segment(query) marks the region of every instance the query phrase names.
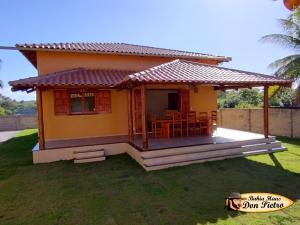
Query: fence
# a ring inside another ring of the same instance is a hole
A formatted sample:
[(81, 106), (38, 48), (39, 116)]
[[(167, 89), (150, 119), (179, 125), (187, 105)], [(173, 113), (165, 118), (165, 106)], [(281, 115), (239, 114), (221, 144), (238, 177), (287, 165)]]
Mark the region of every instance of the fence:
[[(260, 133), (263, 133), (263, 109), (219, 109), (219, 126), (221, 127), (235, 129)], [(289, 137), (300, 138), (300, 109), (291, 109), (273, 108), (269, 108), (269, 131), (271, 135), (280, 136), (285, 136)]]
[[(235, 129), (254, 132), (263, 133), (263, 109), (220, 109), (218, 115), (218, 122), (220, 127)], [(269, 108), (269, 128), (270, 134), (277, 136), (285, 136), (289, 137), (300, 138), (300, 109), (291, 109)], [(36, 116), (21, 115), (23, 116), (6, 116), (0, 117), (0, 131), (20, 130), (30, 128), (38, 128)]]
[(4, 116), (0, 117), (0, 131), (5, 131), (20, 130), (30, 128), (36, 128), (38, 127), (37, 122), (37, 117), (33, 115), (24, 115), (20, 116)]

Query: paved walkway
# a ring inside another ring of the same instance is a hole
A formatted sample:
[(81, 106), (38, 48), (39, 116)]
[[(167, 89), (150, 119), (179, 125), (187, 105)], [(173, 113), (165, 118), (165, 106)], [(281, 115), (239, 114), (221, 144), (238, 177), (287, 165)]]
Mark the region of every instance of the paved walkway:
[(0, 131), (0, 143), (4, 142), (16, 136), (16, 134), (20, 132), (21, 131)]

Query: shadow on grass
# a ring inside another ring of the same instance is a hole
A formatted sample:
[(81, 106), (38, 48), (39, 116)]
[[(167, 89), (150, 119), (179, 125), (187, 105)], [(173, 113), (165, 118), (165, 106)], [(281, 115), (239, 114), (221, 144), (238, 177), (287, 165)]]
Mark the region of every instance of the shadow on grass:
[[(70, 162), (59, 162), (47, 164), (32, 165), (31, 158), (31, 149), (38, 139), (36, 134), (25, 136), (12, 139), (0, 146), (0, 167), (1, 171), (0, 182), (5, 180), (7, 186), (3, 185), (1, 191), (8, 196), (17, 190), (23, 190), (16, 198), (0, 197), (2, 214), (4, 222), (12, 224), (53, 224), (59, 220), (63, 220), (67, 224), (155, 224), (197, 224), (214, 223), (243, 215), (236, 212), (230, 212), (224, 209), (224, 199), (232, 191), (243, 193), (250, 192), (269, 192), (279, 194), (295, 200), (300, 199), (300, 175), (283, 169), (282, 164), (276, 154), (270, 155), (276, 166), (269, 165), (245, 158), (231, 159), (168, 169), (159, 171), (146, 172), (133, 160), (127, 155), (111, 156), (104, 162), (89, 164), (75, 165)], [(15, 206), (14, 211), (18, 213), (18, 220), (9, 214), (10, 205)], [(42, 204), (38, 201), (33, 201), (37, 192), (46, 204)], [(33, 217), (27, 218), (28, 208), (21, 208), (28, 203)], [(34, 186), (27, 185), (34, 180)], [(290, 220), (298, 222), (292, 216)], [(266, 225), (270, 221), (266, 221), (261, 223)], [(273, 215), (275, 220), (278, 215)], [(249, 221), (243, 221), (244, 225)], [(14, 187), (15, 183), (19, 187)]]
[(284, 169), (280, 162), (273, 153), (270, 153), (269, 155), (271, 159), (275, 166), (275, 167), (279, 168), (283, 170)]
[(33, 133), (28, 135), (17, 137), (15, 137), (6, 141), (1, 144), (0, 145), (0, 181), (2, 180), (1, 179), (13, 174), (13, 173), (19, 165), (20, 166), (28, 166), (32, 165), (32, 150), (33, 146), (37, 143), (37, 133)]

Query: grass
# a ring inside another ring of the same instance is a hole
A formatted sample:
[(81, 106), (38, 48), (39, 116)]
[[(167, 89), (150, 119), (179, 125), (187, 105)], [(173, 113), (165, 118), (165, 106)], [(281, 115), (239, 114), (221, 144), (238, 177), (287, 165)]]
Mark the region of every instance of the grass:
[[(0, 225), (27, 224), (52, 224), (73, 224), (142, 225), (146, 224), (153, 225), (232, 224), (300, 224), (300, 205), (298, 201), (300, 197), (300, 140), (285, 138), (280, 138), (288, 148), (288, 151), (271, 155), (264, 155), (198, 164), (146, 173), (136, 162), (126, 155), (110, 157), (106, 161), (98, 163), (75, 165), (70, 161), (46, 164), (32, 165), (31, 150), (37, 140), (36, 130), (25, 130), (16, 137), (0, 145)], [(246, 192), (270, 192), (283, 195), (297, 201), (294, 205), (284, 210), (268, 213), (245, 213), (231, 212), (224, 209), (224, 199), (231, 191)]]

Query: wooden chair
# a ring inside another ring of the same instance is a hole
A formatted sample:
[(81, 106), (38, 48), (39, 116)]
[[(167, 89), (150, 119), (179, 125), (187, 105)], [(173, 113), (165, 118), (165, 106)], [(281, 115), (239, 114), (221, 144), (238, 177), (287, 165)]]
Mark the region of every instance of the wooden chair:
[[(187, 131), (187, 136), (191, 135), (189, 134), (191, 133), (195, 135), (196, 133), (196, 125), (197, 121), (196, 117), (196, 113), (195, 111), (191, 111), (187, 113), (187, 127), (186, 125)], [(193, 132), (190, 132), (191, 131)]]
[(173, 115), (174, 111), (172, 110), (165, 110), (165, 111), (164, 115), (166, 119), (172, 119), (173, 117)]
[(199, 126), (201, 136), (202, 134), (209, 135), (209, 124), (208, 113), (206, 112), (200, 112), (199, 115)]
[(162, 128), (160, 123), (158, 122), (156, 114), (152, 114), (151, 119), (152, 133), (155, 139), (156, 138), (158, 137), (158, 133), (160, 138), (162, 134)]
[(211, 132), (212, 134), (216, 131), (217, 127), (217, 111), (211, 111), (211, 122), (210, 120), (211, 124)]
[(182, 114), (179, 112), (175, 112), (173, 113), (172, 122), (172, 136), (175, 137), (176, 133), (180, 133), (181, 137), (183, 135), (183, 131)]

